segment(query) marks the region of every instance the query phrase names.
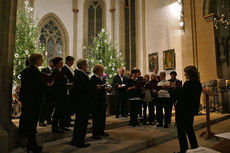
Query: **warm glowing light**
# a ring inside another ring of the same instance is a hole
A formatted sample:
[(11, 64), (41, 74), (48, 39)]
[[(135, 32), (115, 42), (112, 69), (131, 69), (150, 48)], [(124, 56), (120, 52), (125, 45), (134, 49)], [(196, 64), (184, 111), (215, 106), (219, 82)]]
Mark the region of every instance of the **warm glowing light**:
[(184, 26), (184, 22), (182, 20), (179, 24), (180, 27), (183, 27)]
[(170, 5), (170, 9), (172, 14), (179, 19), (181, 18), (182, 5), (180, 5), (180, 4), (176, 2)]

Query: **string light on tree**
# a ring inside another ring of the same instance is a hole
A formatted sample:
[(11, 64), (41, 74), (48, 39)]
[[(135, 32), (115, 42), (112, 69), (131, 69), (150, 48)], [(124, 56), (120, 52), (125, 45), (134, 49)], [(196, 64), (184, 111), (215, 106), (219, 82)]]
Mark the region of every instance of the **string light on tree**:
[(33, 8), (30, 7), (29, 2), (30, 1), (26, 0), (24, 4), (25, 4), (25, 6), (24, 10), (20, 11), (17, 12), (17, 16), (16, 33), (15, 42), (14, 65), (13, 82), (14, 86), (15, 86), (20, 83), (20, 74), (22, 70), (26, 67), (25, 64), (26, 60), (31, 54), (35, 52), (43, 54), (45, 60), (46, 55), (48, 54), (44, 53), (44, 48), (39, 42), (39, 28), (37, 23), (38, 23), (36, 19), (34, 19), (33, 12)]
[(105, 29), (102, 29), (98, 36), (93, 39), (94, 40), (93, 45), (88, 47), (88, 49), (84, 46), (82, 47), (86, 48), (83, 50), (87, 51), (87, 59), (88, 59), (91, 70), (92, 72), (92, 68), (97, 64), (101, 64), (104, 65), (105, 72), (109, 83), (111, 83), (114, 75), (117, 74), (117, 70), (121, 67), (123, 62), (121, 61), (123, 60), (122, 55), (119, 51), (118, 53), (116, 46), (114, 48), (112, 40), (109, 40), (108, 31), (107, 33)]

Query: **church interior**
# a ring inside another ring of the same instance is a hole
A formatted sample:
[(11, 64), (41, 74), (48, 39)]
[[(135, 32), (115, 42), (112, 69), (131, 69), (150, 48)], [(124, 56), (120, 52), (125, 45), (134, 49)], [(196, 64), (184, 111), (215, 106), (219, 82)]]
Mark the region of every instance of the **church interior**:
[[(166, 78), (170, 80), (170, 73), (173, 71), (177, 72), (177, 78), (185, 82), (184, 70), (186, 66), (192, 65), (196, 67), (199, 73), (201, 83), (204, 91), (200, 99), (201, 106), (199, 115), (195, 117), (194, 126), (199, 145), (220, 152), (230, 152), (230, 138), (218, 138), (215, 134), (230, 132), (230, 49), (230, 0), (224, 0), (0, 0), (0, 153), (25, 153), (25, 140), (18, 135), (18, 127), (19, 121), (18, 117), (12, 116), (12, 98), (13, 82), (15, 50), (17, 25), (17, 14), (28, 6), (38, 27), (39, 37), (37, 41), (43, 45), (46, 55), (46, 62), (58, 56), (64, 58), (71, 55), (76, 60), (82, 58), (87, 58), (88, 46), (93, 45), (98, 33), (104, 30), (121, 57), (127, 72), (135, 68), (140, 69), (142, 75), (150, 74), (154, 71), (166, 73)], [(39, 143), (43, 144), (43, 153), (135, 153), (172, 153), (180, 150), (177, 138), (174, 110), (171, 124), (168, 129), (161, 129), (149, 125), (145, 126), (129, 127), (127, 118), (114, 119), (113, 106), (114, 96), (109, 96), (107, 106), (106, 131), (111, 135), (96, 142), (89, 137), (93, 126), (89, 124), (86, 138), (91, 144), (90, 148), (77, 149), (68, 144), (72, 135), (72, 130), (62, 134), (52, 134), (49, 127), (37, 127), (37, 138)], [(205, 137), (199, 135), (206, 130)], [(73, 69), (77, 68), (74, 62)]]

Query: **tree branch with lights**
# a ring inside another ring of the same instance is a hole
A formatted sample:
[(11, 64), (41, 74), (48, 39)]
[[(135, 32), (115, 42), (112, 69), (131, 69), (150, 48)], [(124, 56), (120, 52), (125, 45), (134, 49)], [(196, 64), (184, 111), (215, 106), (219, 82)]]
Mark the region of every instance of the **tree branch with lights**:
[(100, 64), (104, 65), (106, 77), (108, 82), (111, 83), (114, 76), (117, 75), (118, 71), (120, 67), (124, 66), (122, 54), (117, 49), (116, 45), (117, 44), (113, 45), (114, 42), (113, 41), (109, 39), (108, 34), (103, 28), (96, 38), (94, 38), (93, 43), (93, 45), (89, 46), (88, 49), (84, 46), (83, 49), (85, 49), (87, 52), (87, 58), (89, 62), (89, 65), (91, 69), (91, 73), (93, 68), (96, 64)]

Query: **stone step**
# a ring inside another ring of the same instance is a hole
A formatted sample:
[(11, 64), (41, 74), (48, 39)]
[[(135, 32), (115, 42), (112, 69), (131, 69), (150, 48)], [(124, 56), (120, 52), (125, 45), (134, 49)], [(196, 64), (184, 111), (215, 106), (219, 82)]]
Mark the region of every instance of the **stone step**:
[[(159, 144), (168, 141), (177, 137), (177, 133), (173, 123), (172, 123), (170, 127), (166, 129), (148, 125), (146, 126), (139, 126), (135, 127), (125, 126), (112, 129), (105, 131), (111, 135), (107, 138), (104, 138), (101, 140), (96, 141), (91, 138), (91, 134), (87, 134), (87, 138), (86, 139), (91, 145), (89, 148), (79, 149), (69, 144), (71, 137), (63, 138), (53, 141), (47, 142), (42, 144), (44, 147), (44, 153), (102, 153), (133, 153)], [(230, 114), (226, 114), (212, 113), (211, 116), (211, 124), (214, 124), (230, 118)], [(205, 127), (206, 123), (206, 115), (196, 116), (194, 126), (196, 131), (197, 130)], [(11, 153), (22, 153), (26, 148), (18, 148), (11, 151)]]
[[(73, 127), (70, 127), (71, 131), (66, 131), (65, 133), (61, 134), (55, 134), (51, 133), (51, 125), (47, 125), (46, 127), (42, 127), (38, 125), (37, 130), (38, 132), (37, 136), (37, 140), (39, 143), (43, 143), (53, 141), (60, 139), (67, 138), (67, 137), (71, 137), (73, 133)], [(126, 126), (129, 124), (129, 118), (119, 117), (121, 118), (115, 118), (115, 116), (107, 116), (106, 121), (106, 130), (117, 128), (121, 127)], [(25, 146), (26, 144), (26, 143), (25, 139), (20, 139), (19, 145), (21, 146)], [(87, 133), (91, 133), (92, 131), (92, 124), (89, 124), (88, 127)], [(16, 119), (12, 121), (14, 122), (14, 123), (18, 128), (19, 124), (19, 120), (17, 119)], [(90, 123), (92, 123), (92, 120), (89, 120)], [(139, 118), (139, 122), (141, 119), (142, 118)], [(72, 122), (73, 124), (75, 123), (73, 122)]]

